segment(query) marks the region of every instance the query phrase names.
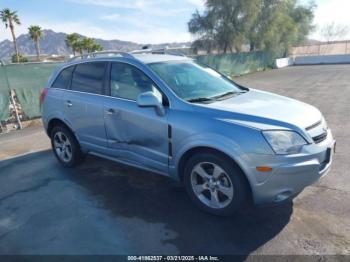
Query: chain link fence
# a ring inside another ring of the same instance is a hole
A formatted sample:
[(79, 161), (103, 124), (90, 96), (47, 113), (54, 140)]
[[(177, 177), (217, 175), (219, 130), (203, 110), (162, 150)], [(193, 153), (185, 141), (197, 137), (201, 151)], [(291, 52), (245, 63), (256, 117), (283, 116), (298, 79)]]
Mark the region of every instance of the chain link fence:
[(302, 56), (315, 56), (336, 55), (341, 55), (350, 54), (350, 41), (334, 41), (336, 42), (320, 43), (296, 47), (293, 48), (290, 55), (293, 57)]

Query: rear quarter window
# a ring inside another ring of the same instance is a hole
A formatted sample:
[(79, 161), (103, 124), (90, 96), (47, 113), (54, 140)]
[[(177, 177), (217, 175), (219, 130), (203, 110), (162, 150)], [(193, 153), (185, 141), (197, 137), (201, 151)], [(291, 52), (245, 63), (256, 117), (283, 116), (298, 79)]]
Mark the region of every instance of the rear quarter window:
[(75, 69), (73, 73), (72, 79), (71, 90), (89, 93), (99, 94), (103, 94), (103, 88), (104, 78), (105, 74), (106, 62), (91, 62), (89, 63), (78, 64)]
[(71, 79), (73, 70), (74, 70), (74, 66), (72, 66), (62, 70), (57, 77), (53, 83), (51, 87), (53, 88), (64, 89), (68, 89), (69, 84)]

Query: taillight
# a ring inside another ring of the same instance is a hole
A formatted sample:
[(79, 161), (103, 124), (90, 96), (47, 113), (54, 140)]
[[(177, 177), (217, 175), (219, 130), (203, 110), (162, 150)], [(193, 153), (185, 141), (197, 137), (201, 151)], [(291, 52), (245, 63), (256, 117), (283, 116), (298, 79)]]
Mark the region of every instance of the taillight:
[(40, 104), (42, 105), (44, 102), (46, 95), (48, 91), (48, 88), (45, 88), (41, 90), (40, 95)]

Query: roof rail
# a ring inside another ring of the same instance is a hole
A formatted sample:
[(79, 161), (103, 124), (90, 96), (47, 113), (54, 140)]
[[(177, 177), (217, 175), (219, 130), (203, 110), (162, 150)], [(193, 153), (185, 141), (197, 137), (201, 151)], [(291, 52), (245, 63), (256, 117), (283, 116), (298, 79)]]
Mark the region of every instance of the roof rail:
[(84, 59), (95, 58), (99, 56), (118, 56), (118, 55), (126, 58), (130, 58), (135, 59), (135, 57), (131, 54), (126, 52), (113, 50), (104, 50), (106, 51), (101, 51), (90, 53), (75, 56), (67, 60), (67, 62), (70, 62), (75, 61), (79, 59)]
[(181, 56), (186, 57), (186, 55), (180, 52), (175, 51), (171, 51), (164, 48), (160, 49), (150, 49), (136, 50), (131, 52), (131, 54), (165, 54), (177, 56)]

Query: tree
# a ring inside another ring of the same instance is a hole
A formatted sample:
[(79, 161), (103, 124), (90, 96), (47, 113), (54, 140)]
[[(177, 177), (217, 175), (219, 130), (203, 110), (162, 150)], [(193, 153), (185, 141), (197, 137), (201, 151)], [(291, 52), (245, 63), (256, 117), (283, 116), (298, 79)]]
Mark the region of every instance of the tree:
[(86, 51), (88, 52), (86, 53), (91, 53), (92, 51), (91, 52), (92, 47), (94, 44), (95, 43), (93, 39), (91, 38), (84, 38), (82, 41), (83, 50)]
[(28, 58), (23, 56), (20, 54), (19, 53), (18, 59), (15, 53), (14, 55), (12, 55), (11, 59), (12, 63), (24, 63), (29, 62)]
[[(315, 6), (312, 2), (307, 6), (303, 6), (297, 5), (297, 0), (266, 0), (271, 2), (273, 2), (271, 14), (268, 21), (271, 24), (264, 27), (266, 28), (260, 32), (261, 38), (259, 42), (260, 48), (272, 50), (279, 54), (286, 56), (292, 46), (303, 44), (312, 30), (314, 30), (313, 21), (314, 15), (313, 13)], [(269, 39), (266, 37), (268, 36), (273, 37)]]
[(77, 43), (80, 39), (80, 36), (76, 33), (71, 33), (73, 34), (68, 34), (66, 37), (65, 41), (66, 45), (68, 48), (72, 48), (73, 54), (75, 57), (77, 50), (78, 52), (78, 47)]
[(40, 45), (39, 41), (43, 34), (43, 32), (40, 26), (37, 26), (33, 25), (35, 26), (31, 26), (27, 29), (29, 30), (29, 34), (32, 40), (34, 41), (37, 55), (37, 60), (40, 61)]
[(243, 45), (248, 43), (251, 51), (265, 49), (270, 49), (281, 52), (287, 52), (292, 45), (302, 42), (314, 27), (312, 25), (314, 4), (306, 7), (297, 5), (297, 0), (206, 0), (206, 9), (202, 15), (197, 11), (193, 14), (188, 26), (190, 33), (196, 35), (197, 39), (194, 43), (194, 48), (203, 48), (207, 50), (217, 49), (224, 52), (233, 51), (240, 52)]
[(87, 51), (87, 53), (91, 53), (93, 52), (100, 51), (102, 50), (102, 46), (97, 43), (91, 38), (83, 38), (85, 39), (81, 40), (81, 47), (83, 51)]
[(81, 55), (86, 51), (87, 53), (91, 53), (96, 51), (100, 51), (103, 49), (101, 45), (97, 43), (91, 38), (82, 38), (76, 33), (67, 35), (65, 42), (66, 41), (67, 46), (72, 48), (74, 56), (78, 51)]
[(209, 49), (213, 49), (213, 43), (216, 48), (221, 50), (225, 53), (228, 51), (233, 51), (233, 47), (237, 52), (241, 51), (241, 48), (245, 41), (245, 32), (251, 25), (254, 19), (256, 13), (258, 0), (242, 1), (244, 0), (206, 0), (206, 10), (202, 16), (197, 10), (192, 16), (192, 18), (188, 24), (190, 32), (199, 36), (199, 42), (195, 43), (200, 45), (205, 46)]
[(328, 42), (334, 41), (342, 39), (348, 35), (349, 31), (349, 26), (340, 24), (336, 24), (335, 22), (330, 22), (332, 23), (325, 24), (320, 30), (320, 34), (324, 41)]
[(93, 52), (102, 51), (103, 49), (103, 48), (100, 44), (96, 43), (94, 43), (91, 47), (91, 52)]
[(15, 25), (20, 25), (21, 23), (18, 17), (17, 12), (18, 11), (11, 11), (10, 9), (6, 8), (1, 11), (0, 12), (0, 18), (5, 25), (6, 28), (10, 28), (10, 29), (12, 35), (14, 46), (16, 58), (16, 61), (19, 62), (19, 54), (17, 46), (16, 38), (14, 29)]

